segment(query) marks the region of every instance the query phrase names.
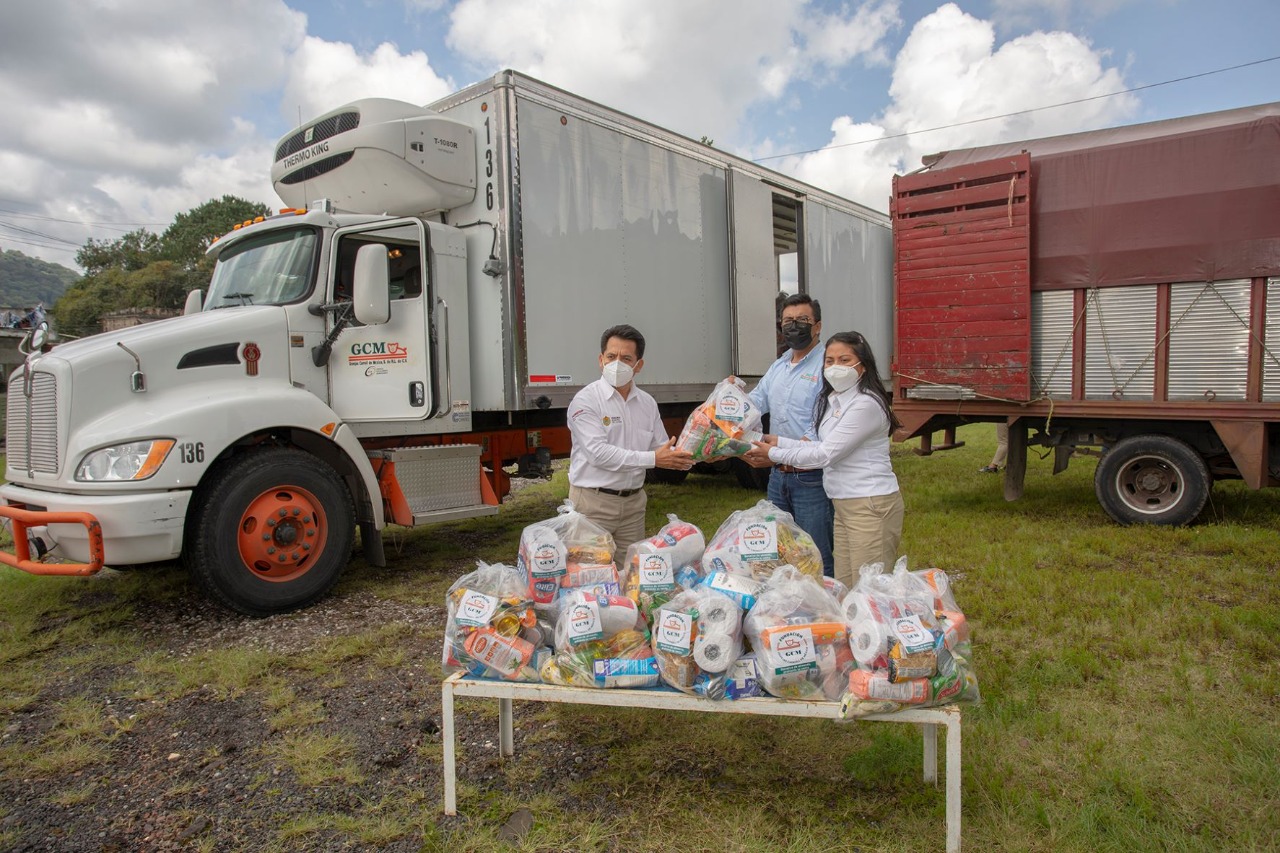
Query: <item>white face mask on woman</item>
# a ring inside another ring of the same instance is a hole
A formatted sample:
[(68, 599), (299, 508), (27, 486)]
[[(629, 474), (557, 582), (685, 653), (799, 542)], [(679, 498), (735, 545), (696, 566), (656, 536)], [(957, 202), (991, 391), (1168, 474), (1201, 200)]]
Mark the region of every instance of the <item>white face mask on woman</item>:
[(633, 368), (623, 361), (615, 360), (604, 365), (602, 372), (604, 380), (614, 388), (622, 388), (632, 381), (634, 374)]
[(832, 365), (824, 368), (824, 376), (828, 382), (837, 393), (843, 392), (854, 386), (859, 379), (859, 375), (855, 367), (844, 365)]

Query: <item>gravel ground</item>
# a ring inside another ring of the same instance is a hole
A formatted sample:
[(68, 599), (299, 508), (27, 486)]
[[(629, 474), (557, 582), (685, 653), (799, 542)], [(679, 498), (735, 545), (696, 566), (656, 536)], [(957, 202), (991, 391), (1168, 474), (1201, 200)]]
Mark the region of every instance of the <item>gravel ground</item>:
[[(369, 654), (316, 671), (288, 669), (283, 673), (295, 694), (294, 707), (319, 707), (317, 723), (274, 732), (264, 690), (252, 688), (234, 696), (206, 684), (175, 699), (141, 697), (136, 667), (115, 662), (100, 649), (59, 647), (57, 654), (80, 658), (49, 662), (60, 671), (32, 704), (0, 715), (0, 746), (8, 755), (25, 748), (47, 749), (60, 710), (77, 703), (98, 711), (105, 727), (124, 731), (106, 746), (106, 759), (60, 774), (6, 770), (0, 780), (0, 850), (112, 853), (190, 850), (439, 850), (463, 819), (442, 816), (438, 663), (446, 609), (384, 600), (367, 591), (341, 592), (304, 611), (263, 619), (244, 618), (208, 604), (194, 591), (161, 601), (133, 601), (134, 614), (116, 629), (134, 637), (145, 652), (179, 659), (216, 649), (265, 649), (297, 662), (318, 644), (379, 626), (398, 625), (399, 661), (390, 665)], [(457, 716), (460, 780), (517, 794), (498, 760), (496, 715), (480, 703), (461, 703)], [(350, 746), (348, 779), (310, 786), (272, 752), (291, 732), (342, 736)], [(538, 746), (545, 766), (537, 787), (538, 793), (561, 793), (606, 758), (565, 738), (549, 738)], [(331, 828), (281, 840), (281, 829), (291, 821), (318, 817), (374, 820), (384, 814), (398, 827), (377, 839)], [(86, 582), (83, 607), (109, 606), (115, 598), (109, 574)], [(517, 731), (558, 726), (558, 720), (539, 719), (533, 703), (517, 703)], [(506, 830), (519, 833), (522, 817), (518, 812)]]

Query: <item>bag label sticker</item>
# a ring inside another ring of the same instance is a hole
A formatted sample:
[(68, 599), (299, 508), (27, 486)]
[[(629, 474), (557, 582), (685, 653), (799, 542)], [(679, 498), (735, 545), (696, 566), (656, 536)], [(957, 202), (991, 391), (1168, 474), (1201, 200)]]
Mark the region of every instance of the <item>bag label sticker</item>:
[(776, 521), (748, 521), (740, 524), (738, 529), (740, 557), (746, 562), (779, 560), (777, 528)]
[(773, 633), (768, 642), (775, 662), (774, 673), (778, 675), (817, 668), (817, 659), (816, 648), (811, 628), (796, 628)]
[(459, 601), (455, 616), (456, 622), (460, 625), (475, 627), (483, 627), (489, 624), (500, 603), (499, 599), (481, 592), (465, 589)]
[(691, 654), (692, 644), (693, 618), (692, 614), (662, 609), (654, 625), (657, 648), (673, 654), (687, 656)]

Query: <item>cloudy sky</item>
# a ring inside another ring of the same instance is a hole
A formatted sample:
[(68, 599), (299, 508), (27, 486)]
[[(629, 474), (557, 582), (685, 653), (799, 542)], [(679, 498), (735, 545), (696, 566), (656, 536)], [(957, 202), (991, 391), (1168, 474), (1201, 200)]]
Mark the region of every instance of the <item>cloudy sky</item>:
[(893, 173), (917, 169), (922, 153), (1166, 118), (1280, 100), (1280, 60), (1280, 9), (1277, 0), (979, 0), (461, 0), (5, 0), (0, 12), (0, 246), (69, 265), (86, 238), (112, 239), (139, 226), (161, 231), (176, 214), (226, 192), (280, 206), (267, 179), (273, 145), (300, 121), (356, 98), (374, 96), (426, 103), (509, 67), (696, 138), (884, 210)]

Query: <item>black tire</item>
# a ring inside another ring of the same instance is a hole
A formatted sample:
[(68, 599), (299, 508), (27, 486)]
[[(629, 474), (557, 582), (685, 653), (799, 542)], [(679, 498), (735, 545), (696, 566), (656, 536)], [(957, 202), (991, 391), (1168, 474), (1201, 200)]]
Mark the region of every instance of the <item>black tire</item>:
[(244, 615), (263, 616), (298, 609), (316, 601), (332, 588), (350, 558), (354, 535), (354, 513), (350, 493), (333, 467), (313, 456), (292, 448), (261, 448), (234, 457), (210, 472), (197, 497), (184, 546), (184, 560), (191, 574), (215, 600)]
[(740, 459), (734, 458), (731, 462), (735, 477), (741, 487), (755, 491), (763, 492), (767, 491), (771, 468), (756, 468)]
[(689, 473), (687, 470), (679, 470), (656, 468), (646, 470), (645, 482), (651, 484), (660, 484), (677, 485), (681, 484), (686, 480)]
[(1104, 453), (1095, 472), (1095, 489), (1099, 502), (1111, 518), (1122, 525), (1145, 524), (1179, 526), (1191, 523), (1202, 511), (1212, 487), (1212, 480), (1205, 462), (1195, 450), (1179, 439), (1162, 435), (1141, 435), (1122, 439)]

